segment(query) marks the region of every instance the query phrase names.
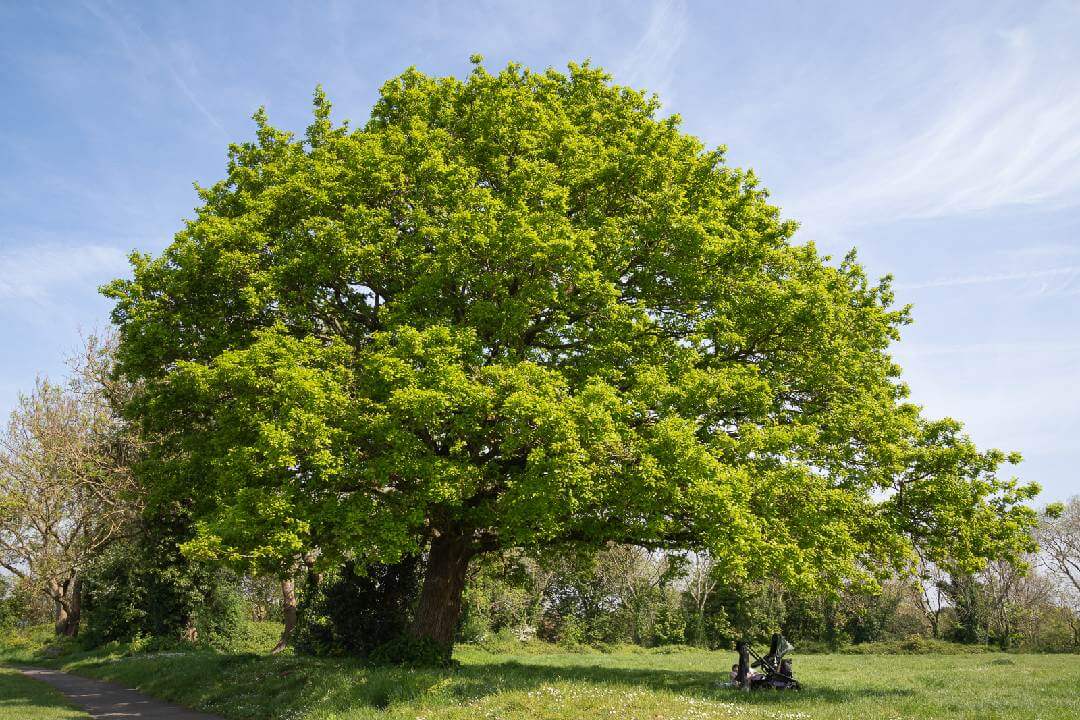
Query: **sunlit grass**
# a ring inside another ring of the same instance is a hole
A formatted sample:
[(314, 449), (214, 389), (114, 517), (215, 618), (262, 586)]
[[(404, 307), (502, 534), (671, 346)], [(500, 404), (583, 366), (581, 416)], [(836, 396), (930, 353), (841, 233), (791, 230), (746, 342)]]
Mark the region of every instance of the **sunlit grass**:
[(71, 707), (58, 692), (46, 684), (24, 676), (12, 669), (0, 667), (0, 720), (86, 720), (90, 716)]

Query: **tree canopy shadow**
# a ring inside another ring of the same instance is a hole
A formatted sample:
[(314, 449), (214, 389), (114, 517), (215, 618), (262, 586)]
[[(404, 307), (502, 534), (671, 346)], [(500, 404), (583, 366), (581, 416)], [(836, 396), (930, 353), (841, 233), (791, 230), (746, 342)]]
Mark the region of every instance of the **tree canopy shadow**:
[(750, 705), (800, 705), (811, 701), (840, 704), (875, 698), (893, 698), (914, 695), (913, 690), (904, 688), (893, 689), (856, 685), (843, 687), (810, 685), (799, 691), (762, 691), (746, 692), (723, 685), (730, 679), (727, 671), (715, 671), (612, 667), (600, 665), (529, 663), (505, 661), (489, 664), (463, 665), (443, 671), (431, 670), (405, 672), (398, 668), (370, 668), (365, 681), (346, 697), (342, 697), (330, 702), (344, 709), (349, 703), (360, 702), (376, 708), (385, 708), (394, 703), (414, 701), (442, 684), (444, 692), (461, 702), (474, 702), (500, 692), (528, 692), (558, 682), (572, 682), (666, 691), (691, 698)]
[[(771, 703), (787, 703), (810, 698), (839, 703), (868, 698), (905, 696), (915, 694), (911, 689), (886, 689), (862, 686), (844, 687), (807, 685), (800, 691), (760, 691), (746, 692), (724, 685), (730, 680), (728, 671), (678, 670), (674, 669), (609, 667), (598, 664), (590, 665), (568, 664), (564, 665), (530, 664), (511, 661), (496, 664), (462, 667), (457, 672), (467, 678), (474, 674), (479, 685), (486, 676), (497, 675), (502, 679), (516, 677), (521, 689), (529, 689), (548, 683), (568, 680), (604, 684), (612, 684), (675, 692), (686, 696), (734, 702)], [(462, 683), (463, 688), (473, 683)]]

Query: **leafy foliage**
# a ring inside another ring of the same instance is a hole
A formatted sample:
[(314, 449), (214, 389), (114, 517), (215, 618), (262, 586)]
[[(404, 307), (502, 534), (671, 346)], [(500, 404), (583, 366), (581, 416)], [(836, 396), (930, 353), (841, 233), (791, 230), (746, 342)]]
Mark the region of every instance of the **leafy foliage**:
[(179, 552), (179, 545), (190, 530), (175, 515), (172, 519), (159, 517), (145, 523), (138, 535), (126, 542), (115, 544), (94, 564), (84, 581), (84, 614), (86, 625), (83, 641), (92, 646), (113, 640), (126, 641), (138, 637), (160, 638), (172, 642), (196, 640), (213, 645), (225, 645), (245, 627), (245, 606), (239, 590), (239, 579), (217, 567), (186, 558)]
[[(141, 384), (130, 411), (158, 439), (141, 472), (154, 503), (192, 502), (198, 530), (185, 551), (250, 567), (285, 566), (315, 547), (322, 567), (394, 562), (439, 541), (458, 549), (444, 577), (461, 578), (475, 553), (566, 541), (709, 549), (726, 578), (775, 578), (810, 591), (866, 581), (911, 561), (913, 550), (971, 569), (990, 558), (1029, 550), (1034, 513), (1022, 505), (1037, 489), (997, 477), (998, 467), (1016, 456), (978, 450), (953, 420), (927, 421), (911, 403), (888, 350), (910, 313), (894, 306), (888, 278), (872, 283), (851, 254), (838, 264), (792, 239), (796, 223), (782, 219), (753, 174), (726, 166), (724, 154), (679, 131), (679, 117), (660, 118), (659, 100), (612, 84), (607, 74), (586, 64), (538, 73), (513, 65), (494, 75), (478, 64), (468, 79), (432, 78), (412, 69), (384, 84), (369, 121), (357, 130), (331, 124), (329, 101), (317, 90), (314, 121), (300, 139), (273, 127), (259, 110), (255, 141), (231, 145), (226, 178), (199, 191), (203, 204), (160, 257), (133, 255), (134, 278), (107, 286), (121, 336), (120, 371)], [(425, 594), (427, 605), (456, 613), (457, 599)], [(442, 634), (454, 624), (424, 611)]]
[(0, 633), (10, 630), (21, 618), (26, 601), (24, 597), (20, 597), (19, 587), (10, 578), (0, 575)]

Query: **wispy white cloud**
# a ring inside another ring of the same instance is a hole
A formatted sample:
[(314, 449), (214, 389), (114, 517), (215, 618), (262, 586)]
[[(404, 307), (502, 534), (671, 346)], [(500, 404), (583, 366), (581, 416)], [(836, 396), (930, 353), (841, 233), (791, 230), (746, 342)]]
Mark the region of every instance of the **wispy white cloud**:
[(1080, 204), (1080, 75), (1075, 71), (1080, 64), (1080, 5), (1052, 2), (1016, 24), (994, 17), (947, 28), (936, 40), (936, 49), (928, 40), (920, 82), (895, 86), (895, 96), (852, 118), (845, 161), (808, 175), (785, 205), (813, 231), (840, 231), (850, 227), (902, 219), (940, 217), (1012, 205), (1067, 207)]
[(913, 283), (900, 283), (895, 286), (899, 289), (909, 289), (942, 288), (969, 285), (973, 285), (1059, 277), (1075, 277), (1080, 271), (1080, 266), (1068, 266), (1038, 270), (960, 276)]
[(87, 245), (72, 247), (52, 246), (34, 246), (0, 251), (0, 301), (13, 301), (17, 303), (28, 301), (44, 304), (58, 294), (67, 293), (75, 288), (102, 281), (107, 278), (125, 273), (127, 268), (126, 254), (117, 248), (99, 245)]
[(113, 10), (109, 2), (96, 3), (84, 0), (83, 5), (90, 13), (106, 26), (120, 45), (133, 66), (141, 68), (148, 64), (159, 67), (164, 70), (174, 85), (195, 110), (220, 131), (225, 132), (224, 126), (206, 106), (192, 88), (188, 79), (178, 68), (178, 63), (171, 58), (170, 46), (152, 39), (135, 19), (127, 15), (123, 15)]
[(675, 93), (673, 89), (675, 73), (681, 49), (688, 33), (688, 20), (685, 0), (659, 0), (653, 6), (638, 41), (626, 56), (618, 76), (618, 82), (635, 87), (643, 87), (657, 94), (670, 104), (674, 101)]
[(1080, 254), (1080, 246), (1063, 243), (1036, 243), (1008, 248), (999, 253), (1008, 260), (1020, 260), (1075, 257)]
[(926, 357), (946, 355), (963, 355), (971, 357), (982, 357), (1008, 355), (1012, 356), (1021, 355), (1036, 359), (1050, 356), (1057, 357), (1080, 354), (1080, 342), (1058, 341), (1042, 341), (1038, 342), (980, 342), (949, 344), (935, 344), (904, 342), (894, 350), (897, 355), (905, 357)]

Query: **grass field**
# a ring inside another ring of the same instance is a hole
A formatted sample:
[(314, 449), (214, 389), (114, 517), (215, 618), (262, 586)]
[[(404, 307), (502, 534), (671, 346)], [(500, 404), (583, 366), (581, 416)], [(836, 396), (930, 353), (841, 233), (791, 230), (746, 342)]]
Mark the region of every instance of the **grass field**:
[[(297, 720), (363, 719), (456, 720), (615, 718), (622, 720), (659, 720), (725, 718), (793, 720), (849, 718), (918, 719), (929, 718), (1074, 720), (1080, 717), (1080, 657), (1073, 655), (1029, 655), (988, 653), (957, 655), (796, 655), (795, 671), (807, 688), (798, 693), (745, 693), (722, 686), (734, 654), (697, 651), (595, 653), (493, 653), (474, 647), (461, 647), (456, 654), (459, 666), (449, 671), (368, 668), (352, 661), (205, 652), (128, 653), (119, 646), (111, 651), (72, 655), (50, 663), (79, 673), (129, 683), (149, 693), (231, 718), (267, 718)], [(70, 714), (40, 717), (78, 717)]]
[(0, 667), (0, 720), (87, 720), (90, 716), (71, 707), (60, 694), (45, 684), (26, 677), (9, 668)]

